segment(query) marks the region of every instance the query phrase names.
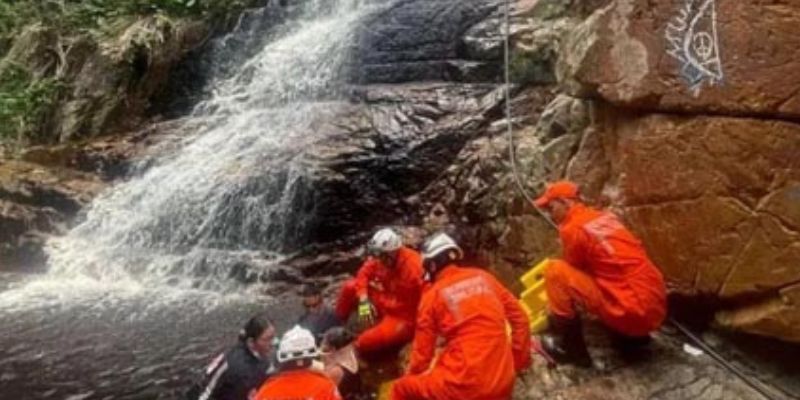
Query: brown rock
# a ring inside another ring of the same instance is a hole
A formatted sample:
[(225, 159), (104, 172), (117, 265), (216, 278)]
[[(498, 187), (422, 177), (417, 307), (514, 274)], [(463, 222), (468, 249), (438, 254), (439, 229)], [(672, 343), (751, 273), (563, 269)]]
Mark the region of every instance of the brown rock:
[(205, 23), (183, 19), (169, 20), (153, 16), (136, 20), (123, 30), (118, 36), (100, 43), (81, 44), (81, 51), (76, 51), (73, 58), (67, 60), (71, 75), (65, 77), (71, 84), (71, 94), (68, 100), (60, 104), (56, 112), (56, 120), (52, 130), (61, 143), (78, 138), (91, 137), (116, 131), (125, 131), (139, 126), (144, 117), (152, 97), (159, 92), (168, 81), (170, 70), (191, 50), (202, 43), (207, 36), (209, 27)]
[(573, 92), (599, 96), (617, 105), (641, 109), (745, 115), (763, 115), (784, 118), (800, 118), (800, 35), (800, 3), (774, 0), (766, 1), (695, 1), (673, 0), (656, 2), (641, 0), (617, 0), (584, 22), (573, 34), (561, 56), (559, 76), (572, 87)]
[(210, 27), (208, 22), (185, 19), (168, 19), (156, 16), (146, 16), (132, 21), (115, 36), (98, 37), (86, 34), (65, 36), (62, 32), (39, 25), (28, 26), (14, 41), (6, 56), (0, 60), (0, 73), (10, 66), (21, 67), (29, 71), (35, 79), (50, 79), (62, 83), (59, 93), (46, 108), (41, 120), (26, 128), (35, 134), (30, 137), (31, 142), (49, 144), (129, 130), (139, 125), (144, 118), (152, 98), (161, 91), (170, 78), (170, 72), (187, 53), (207, 40)]
[(800, 304), (800, 284), (782, 289), (776, 296), (759, 303), (730, 312), (722, 312), (717, 315), (717, 322), (723, 326), (744, 329), (762, 335), (780, 337), (800, 343), (800, 331), (794, 330), (787, 330), (786, 327), (796, 326), (800, 325), (800, 310), (797, 305)]
[(47, 234), (62, 232), (66, 229), (68, 221), (92, 198), (105, 186), (99, 179), (91, 175), (64, 169), (49, 169), (42, 166), (19, 161), (0, 161), (0, 267), (17, 266), (36, 267), (44, 261), (42, 250)]
[[(641, 236), (652, 257), (678, 291), (693, 294), (713, 294), (725, 302), (748, 305), (755, 298), (762, 298), (800, 281), (800, 200), (800, 164), (796, 156), (800, 151), (800, 125), (776, 121), (703, 116), (687, 117), (664, 115), (632, 116), (603, 107), (597, 114), (597, 123), (587, 134), (569, 169), (569, 176), (582, 183), (590, 197), (606, 196)], [(782, 329), (770, 328), (769, 333), (788, 340), (798, 337), (797, 325), (786, 324)], [(784, 311), (780, 311), (771, 323), (789, 322)], [(755, 332), (768, 331), (748, 325), (742, 327)], [(787, 306), (780, 310), (798, 310)]]
[(567, 165), (577, 149), (583, 134), (589, 123), (589, 106), (588, 101), (563, 95), (559, 95), (546, 107), (537, 124), (535, 134), (542, 144), (542, 164), (549, 182), (564, 176)]
[[(488, 132), (464, 146), (448, 168), (423, 191), (414, 196), (424, 217), (426, 227), (430, 230), (446, 229), (454, 232), (467, 251), (471, 263), (488, 267), (509, 287), (519, 290), (518, 276), (534, 263), (552, 254), (557, 250), (555, 233), (544, 220), (538, 217), (520, 193), (510, 165), (508, 136), (506, 132), (506, 120), (500, 120), (488, 126)], [(577, 134), (577, 126), (585, 123), (580, 115), (586, 116), (579, 100), (564, 96), (555, 102), (550, 88), (528, 89), (515, 98), (513, 116), (526, 128), (514, 130), (514, 146), (519, 177), (530, 195), (542, 188), (547, 167), (543, 162), (540, 136), (551, 141), (555, 138)], [(549, 116), (535, 127), (537, 117), (544, 113)], [(565, 165), (569, 157), (555, 157)]]

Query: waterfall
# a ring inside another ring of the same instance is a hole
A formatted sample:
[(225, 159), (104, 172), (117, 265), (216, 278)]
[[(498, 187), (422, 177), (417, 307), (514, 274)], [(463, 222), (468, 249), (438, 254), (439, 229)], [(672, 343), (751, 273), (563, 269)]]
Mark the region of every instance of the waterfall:
[(240, 284), (233, 277), (250, 280), (269, 272), (286, 248), (303, 243), (313, 212), (308, 199), (309, 189), (303, 176), (308, 172), (298, 158), (309, 144), (321, 139), (317, 126), (331, 116), (342, 103), (336, 101), (345, 82), (356, 30), (360, 20), (380, 6), (346, 1), (319, 0), (305, 2), (299, 16), (275, 31), (261, 50), (227, 76), (212, 83), (211, 97), (196, 106), (182, 129), (187, 134), (177, 148), (144, 161), (141, 169), (128, 180), (114, 186), (95, 200), (88, 209), (84, 220), (67, 234), (48, 242), (49, 274), (54, 277), (92, 279), (104, 282), (129, 282), (146, 286), (164, 286), (222, 291), (234, 289)]

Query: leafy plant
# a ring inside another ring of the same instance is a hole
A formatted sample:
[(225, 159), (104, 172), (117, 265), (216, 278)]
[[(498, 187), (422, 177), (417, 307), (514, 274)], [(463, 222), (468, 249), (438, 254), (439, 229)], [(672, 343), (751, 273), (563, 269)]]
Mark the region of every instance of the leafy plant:
[(22, 67), (14, 64), (8, 64), (0, 73), (0, 141), (7, 141), (11, 140), (21, 142), (37, 134), (38, 128), (45, 118), (48, 111), (57, 99), (64, 85), (56, 79), (49, 78), (45, 79), (34, 79), (29, 72)]
[(254, 0), (2, 0), (0, 4), (0, 36), (10, 34), (27, 24), (39, 21), (49, 26), (59, 27), (66, 30), (87, 30), (100, 27), (116, 19), (139, 15), (160, 14), (175, 17), (188, 17), (217, 16), (240, 10), (252, 3)]
[[(155, 23), (167, 23), (176, 18), (213, 18), (222, 17), (239, 11), (259, 0), (0, 0), (0, 58), (10, 47), (14, 38), (26, 25), (41, 24), (54, 32), (61, 38), (80, 35), (87, 32), (104, 36), (115, 37), (140, 16), (156, 15)], [(46, 122), (65, 86), (64, 82), (54, 77), (35, 77), (24, 67), (7, 60), (0, 67), (0, 142), (14, 141), (18, 144), (33, 139), (44, 130)], [(132, 39), (135, 45), (147, 47), (154, 38), (147, 36), (146, 32)]]

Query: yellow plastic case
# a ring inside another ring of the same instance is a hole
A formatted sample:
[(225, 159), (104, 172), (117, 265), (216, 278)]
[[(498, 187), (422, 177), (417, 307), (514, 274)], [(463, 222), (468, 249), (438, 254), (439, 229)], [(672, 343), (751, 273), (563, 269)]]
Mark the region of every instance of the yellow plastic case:
[(549, 264), (550, 259), (544, 259), (523, 275), (520, 279), (525, 288), (520, 297), (520, 301), (530, 320), (530, 328), (532, 333), (538, 333), (547, 328), (547, 298), (544, 283), (544, 272)]

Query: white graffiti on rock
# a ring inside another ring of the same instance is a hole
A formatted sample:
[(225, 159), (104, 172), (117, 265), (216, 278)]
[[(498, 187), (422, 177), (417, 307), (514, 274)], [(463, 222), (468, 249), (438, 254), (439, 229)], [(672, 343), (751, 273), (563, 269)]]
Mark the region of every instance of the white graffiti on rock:
[(679, 61), (681, 65), (679, 73), (686, 81), (693, 94), (697, 97), (704, 83), (711, 85), (716, 85), (721, 83), (724, 77), (720, 53), (720, 48), (717, 33), (717, 20), (715, 0), (686, 0), (678, 15), (672, 18), (667, 25), (665, 31), (665, 38), (667, 42), (667, 54)]

